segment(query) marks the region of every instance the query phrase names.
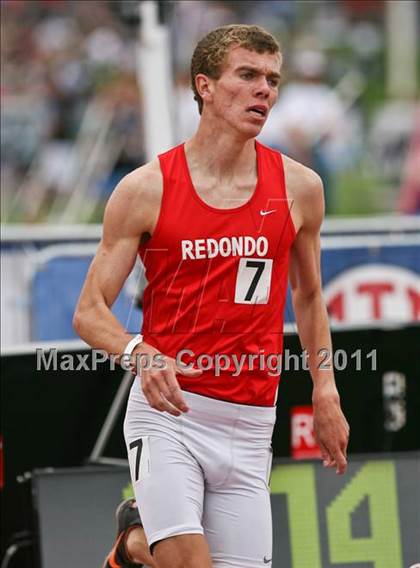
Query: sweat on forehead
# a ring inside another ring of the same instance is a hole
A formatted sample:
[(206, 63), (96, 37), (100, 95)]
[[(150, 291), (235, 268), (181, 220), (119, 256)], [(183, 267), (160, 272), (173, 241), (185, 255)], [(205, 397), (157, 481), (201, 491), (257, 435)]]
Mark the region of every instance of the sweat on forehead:
[(233, 45), (226, 54), (225, 58), (220, 67), (220, 76), (226, 69), (231, 68), (235, 70), (242, 69), (251, 69), (260, 71), (266, 73), (279, 74), (282, 61), (281, 54), (279, 53), (272, 54), (266, 52), (260, 53), (241, 46)]

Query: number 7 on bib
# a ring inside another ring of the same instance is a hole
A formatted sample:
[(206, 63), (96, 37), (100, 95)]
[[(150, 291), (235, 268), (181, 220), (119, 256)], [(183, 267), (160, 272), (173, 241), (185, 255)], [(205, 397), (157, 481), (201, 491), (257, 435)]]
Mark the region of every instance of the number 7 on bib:
[(241, 258), (239, 262), (235, 290), (235, 303), (240, 304), (267, 304), (269, 299), (273, 259), (269, 259)]

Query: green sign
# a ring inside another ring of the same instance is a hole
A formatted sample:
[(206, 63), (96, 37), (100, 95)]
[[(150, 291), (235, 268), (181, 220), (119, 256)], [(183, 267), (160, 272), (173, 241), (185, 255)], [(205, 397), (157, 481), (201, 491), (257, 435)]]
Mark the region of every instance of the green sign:
[(346, 475), (341, 477), (317, 464), (302, 463), (279, 465), (272, 470), (271, 485), (273, 509), (274, 545), (273, 568), (406, 568), (420, 561), (420, 461), (418, 455), (408, 459), (380, 459), (352, 462)]

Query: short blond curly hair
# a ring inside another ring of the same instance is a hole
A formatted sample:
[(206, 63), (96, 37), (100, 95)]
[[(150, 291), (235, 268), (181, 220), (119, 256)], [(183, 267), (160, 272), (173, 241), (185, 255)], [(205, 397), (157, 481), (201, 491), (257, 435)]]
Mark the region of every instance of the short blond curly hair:
[(272, 54), (276, 53), (280, 53), (280, 46), (274, 37), (268, 32), (261, 27), (253, 25), (227, 25), (216, 29), (210, 32), (203, 38), (199, 42), (194, 51), (191, 62), (191, 87), (194, 93), (194, 99), (197, 101), (200, 115), (202, 113), (203, 103), (202, 99), (197, 90), (195, 83), (196, 76), (201, 73), (206, 75), (211, 78), (216, 79), (220, 78), (224, 61), (227, 53), (233, 45), (261, 53), (267, 52)]

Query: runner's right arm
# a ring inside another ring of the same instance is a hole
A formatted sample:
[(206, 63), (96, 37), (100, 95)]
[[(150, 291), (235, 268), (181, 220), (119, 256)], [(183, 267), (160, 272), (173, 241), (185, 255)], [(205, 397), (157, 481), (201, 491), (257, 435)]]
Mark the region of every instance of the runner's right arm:
[[(101, 349), (110, 354), (121, 355), (132, 337), (113, 314), (111, 309), (134, 265), (141, 238), (148, 233), (152, 234), (159, 210), (162, 191), (160, 169), (155, 161), (127, 175), (118, 185), (107, 204), (104, 218), (102, 239), (88, 272), (76, 309), (73, 321), (74, 327), (80, 337), (95, 349)], [(187, 371), (177, 368), (173, 360), (167, 357), (167, 369), (153, 369), (142, 372), (142, 384), (144, 393), (152, 407), (176, 415), (188, 410), (174, 372), (181, 372), (194, 375), (194, 371)], [(133, 357), (141, 353), (151, 356), (159, 352), (152, 346), (142, 342), (133, 352)]]
[(111, 354), (122, 354), (131, 336), (112, 313), (111, 308), (123, 286), (134, 265), (141, 237), (151, 230), (150, 210), (147, 205), (147, 196), (142, 189), (143, 174), (139, 169), (125, 177), (115, 189), (106, 207), (104, 218), (102, 239), (88, 272), (76, 309), (73, 322), (77, 333), (93, 348), (102, 349)]

